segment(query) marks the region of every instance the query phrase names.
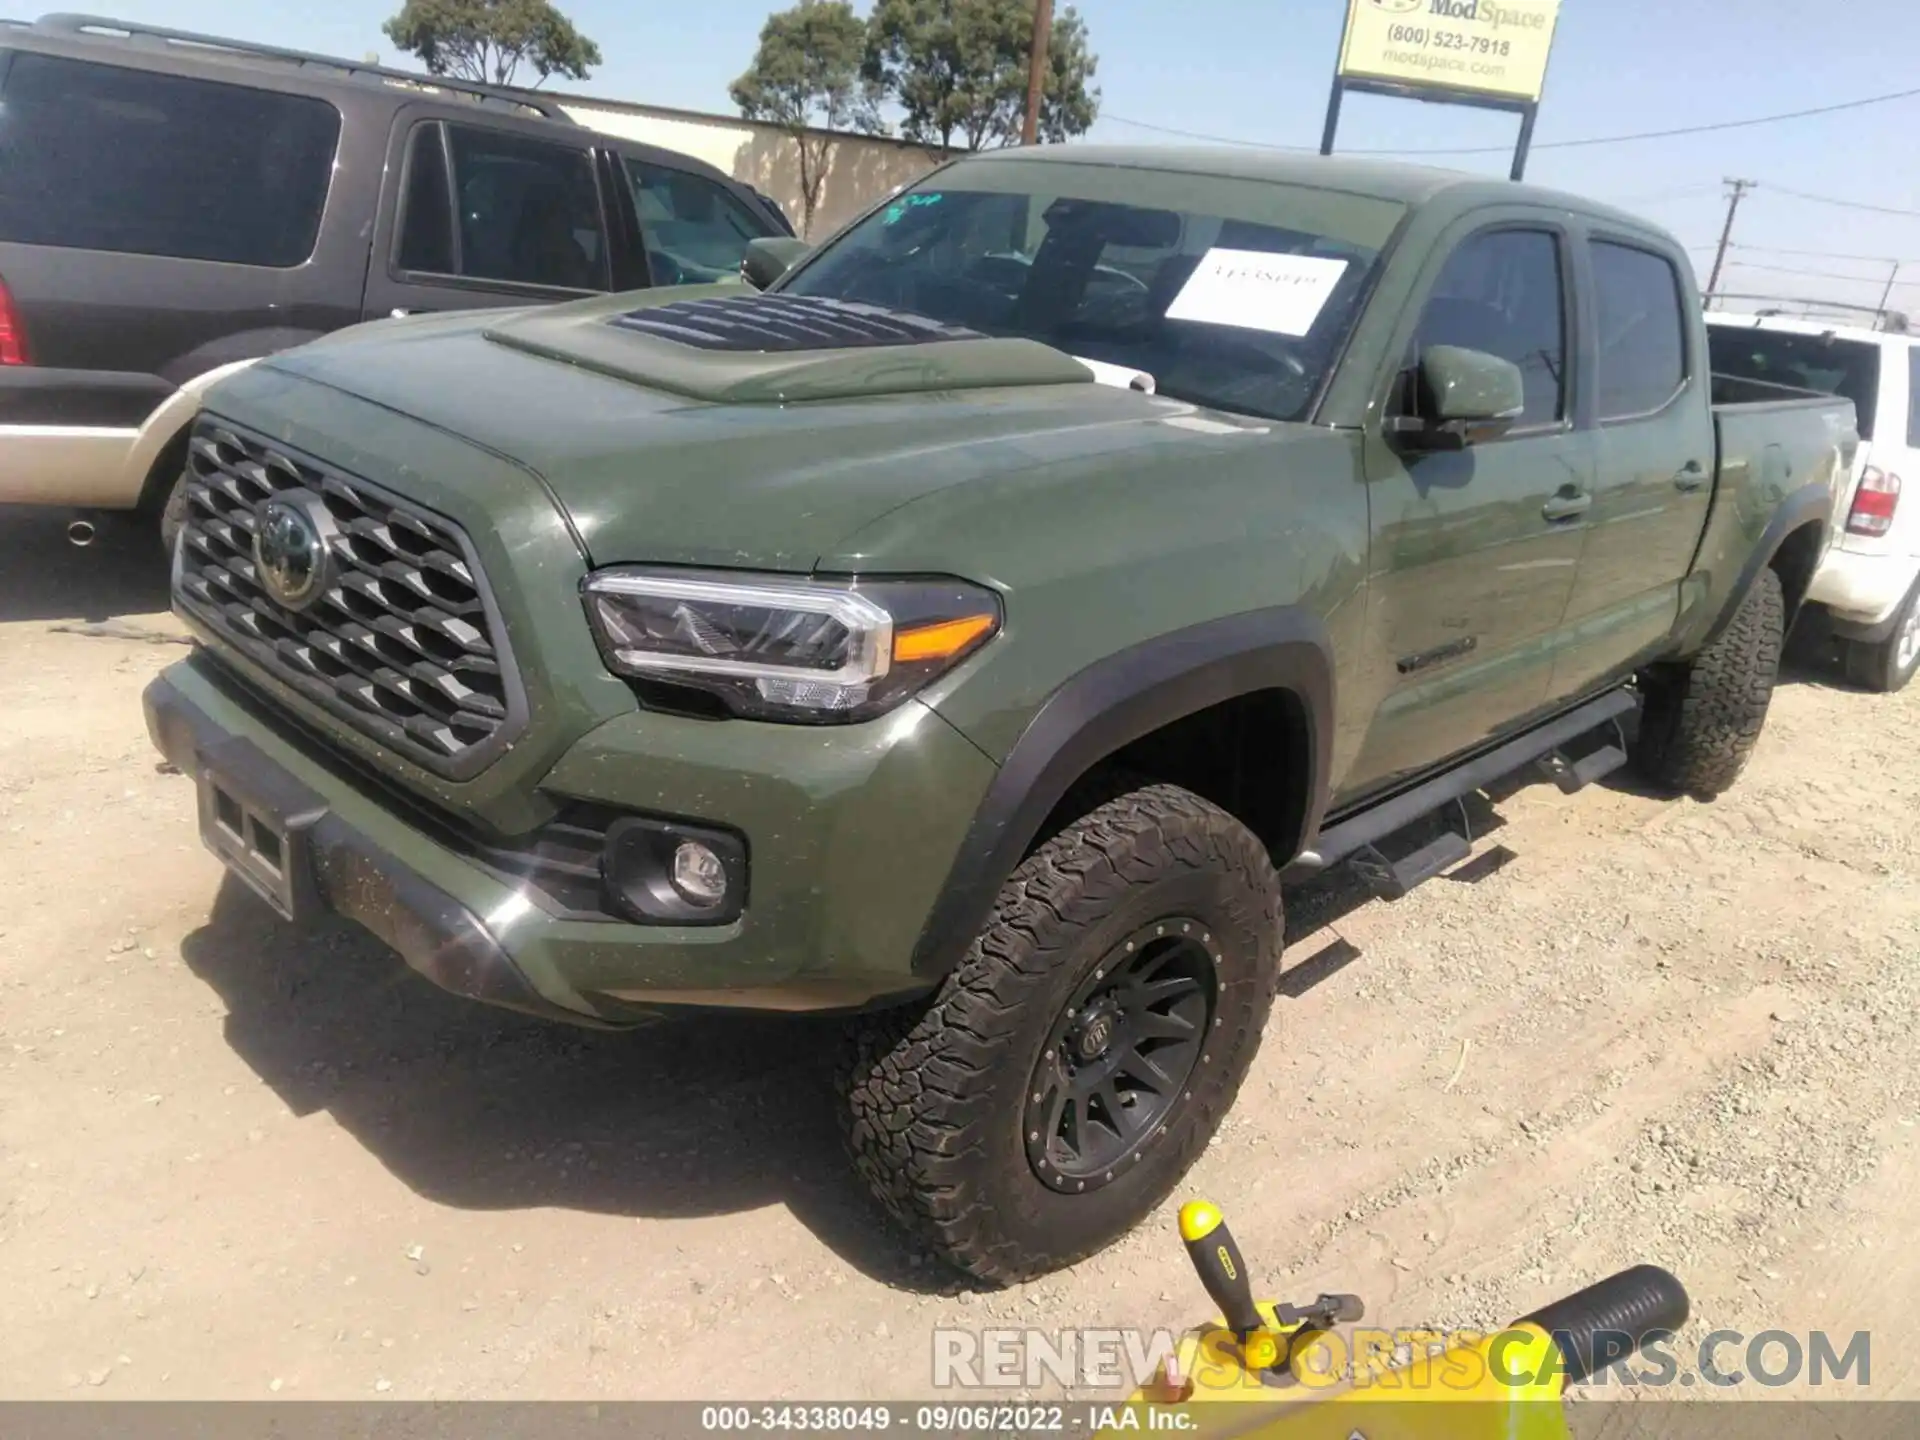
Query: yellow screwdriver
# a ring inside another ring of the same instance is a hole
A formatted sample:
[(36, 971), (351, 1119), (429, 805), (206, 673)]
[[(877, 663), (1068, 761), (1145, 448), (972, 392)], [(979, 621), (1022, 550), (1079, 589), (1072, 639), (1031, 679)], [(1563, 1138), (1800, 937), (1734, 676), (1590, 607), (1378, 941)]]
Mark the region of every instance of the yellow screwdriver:
[(1245, 1261), (1218, 1208), (1202, 1200), (1185, 1203), (1179, 1212), (1179, 1228), (1191, 1260), (1208, 1295), (1221, 1312), (1227, 1327), (1240, 1338), (1244, 1366), (1251, 1371), (1267, 1370), (1277, 1364), (1280, 1352), (1279, 1337), (1267, 1328), (1256, 1305)]

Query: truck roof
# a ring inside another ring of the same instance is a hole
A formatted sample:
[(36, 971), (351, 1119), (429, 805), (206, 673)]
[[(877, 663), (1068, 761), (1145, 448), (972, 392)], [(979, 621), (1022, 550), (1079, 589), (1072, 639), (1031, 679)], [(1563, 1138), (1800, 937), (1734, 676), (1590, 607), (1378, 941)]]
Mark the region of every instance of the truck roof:
[(1064, 163), (1172, 171), (1227, 178), (1301, 185), (1417, 205), (1445, 196), (1462, 204), (1522, 203), (1577, 212), (1665, 235), (1663, 227), (1633, 213), (1575, 194), (1491, 176), (1394, 161), (1311, 154), (1250, 147), (1155, 145), (1096, 145), (1075, 143), (1011, 148), (966, 156), (968, 163), (1017, 164)]

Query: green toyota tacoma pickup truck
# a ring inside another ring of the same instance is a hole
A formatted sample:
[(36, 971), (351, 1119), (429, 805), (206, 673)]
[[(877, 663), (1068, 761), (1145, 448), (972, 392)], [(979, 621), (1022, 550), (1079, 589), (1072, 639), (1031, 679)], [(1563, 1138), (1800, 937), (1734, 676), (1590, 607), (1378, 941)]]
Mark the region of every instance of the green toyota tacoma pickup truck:
[(1785, 628), (1828, 541), (1837, 486), (1857, 445), (1848, 401), (1750, 398), (1710, 376), (1701, 306), (1683, 249), (1632, 216), (1553, 192), (1414, 168), (1233, 153), (1070, 146), (959, 158), (796, 259), (763, 244), (738, 283), (525, 309), (376, 322), (271, 358), (213, 388), (190, 447), (190, 513), (174, 553), (174, 601), (200, 644), (146, 691), (152, 739), (197, 785), (203, 839), (284, 917), (350, 916), (446, 990), (564, 1021), (614, 1027), (690, 1006), (846, 1014), (846, 1130), (857, 1167), (895, 1218), (954, 1264), (993, 1282), (1037, 1275), (1099, 1250), (1159, 1204), (1210, 1140), (1249, 1070), (1276, 995), (1285, 883), (1347, 861), (1389, 898), (1467, 857), (1464, 837), (1406, 838), (1469, 792), (1535, 763), (1570, 791), (1625, 763), (1670, 791), (1708, 797), (1732, 784), (1762, 728)]

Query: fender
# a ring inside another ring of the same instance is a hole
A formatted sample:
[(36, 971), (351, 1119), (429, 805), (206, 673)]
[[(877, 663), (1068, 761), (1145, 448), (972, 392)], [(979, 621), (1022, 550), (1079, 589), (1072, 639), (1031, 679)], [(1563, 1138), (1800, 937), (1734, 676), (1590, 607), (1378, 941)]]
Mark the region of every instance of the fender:
[[(1808, 526), (1819, 527), (1820, 537), (1813, 568), (1823, 558), (1830, 539), (1829, 529), (1832, 495), (1826, 483), (1816, 481), (1788, 494), (1778, 505), (1763, 532), (1752, 547), (1733, 584), (1729, 596), (1696, 644), (1685, 646), (1681, 653), (1689, 657), (1699, 654), (1721, 636), (1755, 584), (1761, 571), (1771, 565), (1790, 535)], [(1794, 616), (1790, 612), (1785, 619), (1790, 629)], [(1810, 581), (1813, 572), (1810, 567), (1806, 578)]]
[(1263, 690), (1288, 690), (1299, 698), (1307, 726), (1306, 796), (1299, 833), (1277, 847), (1295, 855), (1316, 832), (1327, 803), (1333, 734), (1334, 666), (1327, 630), (1319, 615), (1294, 607), (1277, 607), (1238, 614), (1160, 636), (1095, 662), (1066, 681), (1039, 708), (1009, 752), (983, 800), (915, 949), (912, 969), (922, 980), (937, 981), (957, 966), (990, 915), (994, 899), (1070, 786), (1098, 763), (1144, 735), (1224, 701)]
[(187, 380), (147, 418), (141, 427), (123, 465), (119, 493), (129, 497), (128, 504), (136, 506), (162, 502), (175, 477), (154, 474), (163, 451), (184, 433), (201, 408), (205, 391), (219, 381), (256, 363), (259, 356), (226, 363)]

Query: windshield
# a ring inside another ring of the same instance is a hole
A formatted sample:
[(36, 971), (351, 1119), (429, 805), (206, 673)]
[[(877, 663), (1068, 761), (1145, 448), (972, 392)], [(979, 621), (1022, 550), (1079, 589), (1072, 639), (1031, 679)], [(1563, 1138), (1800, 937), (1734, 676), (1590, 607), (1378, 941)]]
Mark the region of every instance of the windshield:
[(869, 303), (998, 336), (1032, 338), (1080, 358), (1150, 374), (1159, 393), (1220, 409), (1280, 420), (1303, 420), (1340, 348), (1404, 206), (1376, 199), (1266, 182), (1064, 163), (959, 162), (869, 216), (780, 286), (784, 293)]
[(1717, 374), (1844, 397), (1854, 402), (1858, 433), (1863, 441), (1871, 441), (1880, 374), (1880, 347), (1867, 342), (1741, 325), (1709, 324), (1711, 370)]

